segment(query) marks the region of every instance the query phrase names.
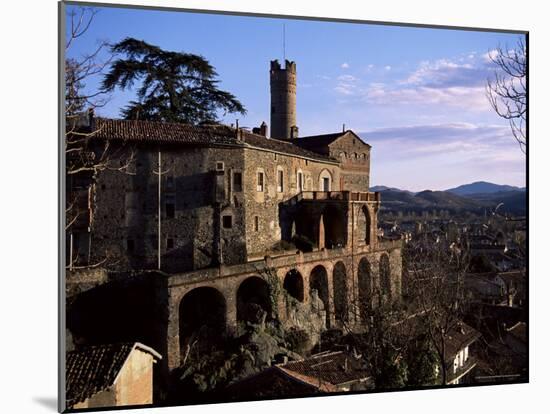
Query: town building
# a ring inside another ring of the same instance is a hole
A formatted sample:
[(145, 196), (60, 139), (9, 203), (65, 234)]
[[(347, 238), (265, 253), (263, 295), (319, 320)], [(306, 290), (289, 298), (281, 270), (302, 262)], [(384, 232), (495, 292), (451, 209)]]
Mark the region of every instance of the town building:
[(353, 391), (363, 391), (375, 388), (369, 372), (359, 358), (355, 357), (346, 351), (326, 352), (317, 354), (305, 359), (278, 364), (257, 374), (231, 384), (224, 392), (230, 400), (236, 400), (276, 397), (283, 395), (289, 397), (309, 396), (319, 394)]
[(153, 404), (153, 370), (154, 364), (163, 358), (155, 350), (140, 343), (119, 343), (84, 347), (67, 353), (66, 378), (66, 399), (68, 408), (75, 409), (120, 406), (139, 406)]
[(447, 367), (447, 372), (446, 385), (455, 385), (470, 382), (466, 379), (471, 376), (472, 370), (477, 366), (477, 360), (470, 354), (471, 346), (482, 336), (479, 332), (470, 326), (463, 322), (459, 322), (452, 330), (445, 335), (445, 351), (444, 356)]
[(247, 306), (253, 303), (264, 309), (268, 316), (277, 315), (284, 322), (289, 322), (288, 295), (306, 306), (321, 301), (326, 320), (323, 328), (360, 329), (362, 322), (358, 308), (401, 299), (402, 241), (378, 239), (377, 230), (380, 193), (369, 192), (371, 147), (351, 130), (315, 136), (298, 137), (295, 101), (296, 64), (286, 60), (284, 69), (274, 60), (271, 64), (271, 137), (265, 123), (251, 131), (236, 126), (214, 125), (197, 126), (148, 121), (108, 119), (90, 116), (81, 124), (80, 133), (89, 134), (90, 153), (99, 158), (107, 146), (110, 153), (116, 154), (101, 171), (72, 177), (67, 184), (68, 196), (78, 210), (75, 221), (68, 232), (69, 280), (78, 275), (78, 266), (99, 266), (116, 274), (154, 272), (157, 286), (150, 294), (156, 296), (159, 320), (155, 325), (159, 348), (169, 371), (179, 366), (187, 339), (194, 330), (205, 324), (219, 333), (231, 334), (243, 320)]

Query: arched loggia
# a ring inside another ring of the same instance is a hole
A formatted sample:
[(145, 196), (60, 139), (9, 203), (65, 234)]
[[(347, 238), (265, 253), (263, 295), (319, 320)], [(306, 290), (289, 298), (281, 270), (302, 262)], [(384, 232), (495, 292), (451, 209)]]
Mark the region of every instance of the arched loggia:
[(270, 288), (267, 282), (262, 278), (258, 276), (251, 276), (243, 281), (240, 285), (237, 292), (237, 320), (245, 322), (253, 321), (257, 320), (259, 310), (263, 310), (267, 315), (267, 319), (271, 318), (272, 312), (272, 307), (270, 295)]
[(285, 276), (283, 287), (288, 294), (300, 302), (304, 302), (304, 288), (302, 275), (295, 269), (291, 269)]

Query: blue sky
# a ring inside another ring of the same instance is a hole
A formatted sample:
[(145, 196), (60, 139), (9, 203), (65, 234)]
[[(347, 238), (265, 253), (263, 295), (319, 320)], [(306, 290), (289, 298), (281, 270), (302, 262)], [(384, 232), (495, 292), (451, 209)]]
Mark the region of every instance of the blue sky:
[[(361, 135), (372, 146), (371, 185), (387, 185), (415, 191), (427, 189), (440, 190), (479, 180), (519, 186), (525, 186), (526, 160), (512, 136), (508, 124), (494, 114), (486, 99), (484, 85), (494, 69), (488, 55), (496, 46), (513, 47), (519, 35), (498, 33), (280, 19), (109, 8), (101, 8), (87, 32), (67, 50), (70, 57), (91, 52), (101, 39), (114, 42), (130, 36), (167, 49), (203, 55), (215, 67), (221, 80), (220, 87), (236, 95), (248, 110), (247, 115), (226, 115), (224, 122), (233, 123), (237, 117), (241, 126), (256, 127), (264, 120), (269, 124), (269, 60), (283, 58), (282, 32), (284, 23), (286, 35), (286, 57), (297, 62), (297, 121), (301, 136), (339, 131), (343, 124)], [(112, 93), (107, 105), (97, 111), (102, 116), (119, 117), (119, 111), (132, 97), (132, 92)], [(90, 79), (85, 86), (91, 90), (97, 87), (98, 79)]]

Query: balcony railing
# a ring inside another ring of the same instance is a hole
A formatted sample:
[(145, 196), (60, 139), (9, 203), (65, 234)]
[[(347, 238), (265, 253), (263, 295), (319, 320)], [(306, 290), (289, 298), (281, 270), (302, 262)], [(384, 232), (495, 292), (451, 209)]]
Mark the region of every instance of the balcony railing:
[(342, 191), (302, 191), (300, 194), (302, 200), (330, 200), (351, 201), (380, 202), (380, 192), (364, 192)]

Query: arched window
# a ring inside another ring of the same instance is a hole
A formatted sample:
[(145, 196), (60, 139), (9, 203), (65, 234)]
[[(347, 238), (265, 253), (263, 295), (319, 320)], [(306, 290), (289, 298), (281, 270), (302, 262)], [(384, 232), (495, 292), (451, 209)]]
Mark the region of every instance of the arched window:
[(300, 192), (304, 191), (304, 175), (302, 171), (302, 170), (298, 169), (296, 177), (297, 181), (297, 191)]
[(314, 290), (317, 292), (318, 297), (323, 303), (326, 314), (326, 318), (327, 326), (330, 326), (329, 294), (328, 279), (327, 273), (326, 269), (322, 265), (318, 265), (311, 271), (310, 276), (309, 282), (310, 288), (310, 292)]
[(332, 177), (331, 173), (327, 170), (325, 169), (320, 173), (319, 178), (319, 191), (324, 191), (326, 192), (331, 191), (332, 183)]
[(226, 304), (224, 296), (217, 289), (210, 287), (199, 287), (192, 290), (184, 296), (180, 303), (179, 310), (179, 330), (180, 348), (183, 350), (192, 338), (199, 340), (198, 346), (209, 348), (212, 346), (212, 341), (221, 339), (225, 335), (226, 321)]
[(284, 281), (283, 287), (288, 294), (296, 299), (302, 303), (304, 299), (304, 292), (303, 279), (301, 274), (297, 270), (293, 269), (286, 273)]
[(262, 278), (258, 276), (251, 276), (243, 281), (240, 285), (237, 292), (237, 321), (253, 321), (258, 316), (258, 312), (260, 309), (267, 313), (267, 318), (271, 320), (271, 315), (272, 309), (270, 295), (270, 288), (267, 282)]
[(278, 166), (277, 169), (277, 192), (281, 193), (284, 192), (285, 187), (284, 178), (284, 170), (282, 167)]

